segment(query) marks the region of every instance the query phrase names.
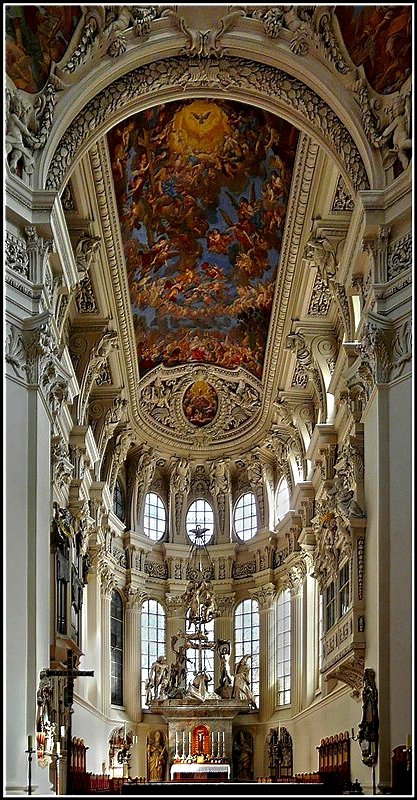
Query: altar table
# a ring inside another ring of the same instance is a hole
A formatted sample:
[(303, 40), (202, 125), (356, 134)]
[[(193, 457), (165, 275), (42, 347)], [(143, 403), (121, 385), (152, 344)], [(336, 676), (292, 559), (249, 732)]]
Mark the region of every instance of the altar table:
[(171, 765), (170, 773), (171, 781), (226, 781), (230, 779), (230, 766), (225, 763), (221, 764), (207, 763), (179, 763)]

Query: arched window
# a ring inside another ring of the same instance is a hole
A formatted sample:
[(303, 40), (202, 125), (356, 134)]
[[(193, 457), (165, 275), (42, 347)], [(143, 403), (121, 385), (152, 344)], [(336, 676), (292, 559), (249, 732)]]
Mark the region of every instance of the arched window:
[(214, 530), (214, 516), (213, 511), (209, 503), (203, 499), (197, 499), (189, 507), (186, 518), (186, 528), (187, 536), (193, 544), (200, 545), (206, 545), (212, 539)]
[(256, 504), (255, 496), (251, 491), (242, 495), (236, 504), (234, 514), (234, 527), (237, 537), (242, 541), (247, 541), (253, 538), (257, 531), (258, 526)]
[(148, 600), (143, 603), (141, 611), (141, 690), (142, 706), (146, 705), (146, 691), (145, 687), (149, 674), (151, 666), (159, 656), (166, 656), (166, 614), (161, 604), (155, 600)]
[(250, 669), (250, 687), (258, 706), (259, 704), (259, 655), (260, 649), (259, 626), (259, 604), (257, 600), (249, 599), (245, 599), (235, 608), (234, 623), (235, 665), (239, 662), (243, 655), (250, 655), (249, 663)]
[(290, 498), (288, 485), (287, 481), (284, 476), (279, 483), (276, 496), (276, 508), (277, 518), (279, 522), (290, 509)]
[(282, 591), (277, 601), (277, 673), (278, 695), (278, 705), (285, 705), (291, 703), (291, 598), (290, 589)]
[(123, 522), (125, 521), (125, 515), (126, 511), (124, 490), (121, 483), (119, 479), (117, 479), (115, 485), (113, 496), (113, 511), (116, 516)]
[(150, 492), (146, 494), (144, 509), (144, 534), (154, 541), (158, 541), (164, 536), (166, 529), (166, 512), (164, 504), (158, 494)]
[(111, 649), (111, 703), (115, 705), (123, 705), (123, 645), (124, 635), (123, 612), (123, 601), (118, 591), (113, 590), (111, 598), (111, 617), (110, 621)]

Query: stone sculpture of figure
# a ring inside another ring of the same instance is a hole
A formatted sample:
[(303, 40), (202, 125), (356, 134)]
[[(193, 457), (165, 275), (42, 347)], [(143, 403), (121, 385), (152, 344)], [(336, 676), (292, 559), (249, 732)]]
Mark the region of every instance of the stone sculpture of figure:
[(185, 458), (179, 458), (171, 473), (171, 485), (173, 490), (181, 494), (187, 494), (189, 490), (191, 470), (190, 466)]
[(202, 621), (206, 623), (212, 620), (216, 615), (216, 607), (213, 593), (205, 580), (202, 580), (197, 591), (199, 615)]
[(186, 666), (187, 660), (189, 661), (186, 656), (186, 649), (185, 645), (180, 645), (177, 651), (176, 649), (176, 661), (171, 664), (168, 688), (167, 689), (168, 695), (174, 694), (185, 685), (186, 673)]
[(252, 745), (250, 736), (247, 732), (239, 731), (236, 736), (234, 741), (233, 750), (234, 765), (235, 779), (238, 781), (250, 781), (252, 776)]
[(22, 161), (24, 171), (28, 174), (33, 173), (34, 169), (32, 149), (39, 147), (39, 143), (35, 137), (28, 128), (23, 119), (24, 113), (24, 109), (20, 99), (16, 94), (12, 95), (9, 91), (6, 91), (6, 134), (5, 138), (6, 148), (6, 156), (9, 160), (9, 165), (11, 172), (16, 173), (19, 162)]
[(211, 679), (205, 671), (196, 673), (192, 683), (188, 686), (187, 694), (192, 697), (199, 700), (204, 701), (209, 693), (208, 686)]
[(276, 729), (270, 728), (269, 733), (267, 736), (266, 740), (268, 752), (268, 756), (269, 766), (272, 770), (275, 766), (276, 749), (278, 742), (278, 737)]
[(247, 654), (243, 656), (235, 667), (232, 694), (232, 698), (240, 700), (247, 700), (251, 707), (256, 708), (256, 704), (254, 696), (250, 688), (249, 677), (249, 667), (248, 660), (251, 656)]
[(149, 781), (163, 781), (165, 777), (167, 757), (167, 751), (165, 745), (164, 736), (162, 732), (158, 730), (149, 733), (147, 745), (147, 753), (148, 777)]
[(411, 118), (408, 98), (400, 95), (395, 100), (393, 108), (394, 115), (394, 119), (376, 139), (377, 143), (386, 141), (392, 136), (392, 148), (400, 162), (404, 170), (408, 167), (412, 145), (411, 132)]
[(151, 666), (147, 683), (146, 684), (146, 701), (148, 705), (154, 699), (158, 699), (160, 696), (160, 691), (161, 685), (168, 676), (168, 669), (165, 656), (161, 655), (157, 659)]
[(375, 681), (375, 671), (369, 668), (364, 671), (364, 682), (362, 694), (362, 719), (359, 725), (358, 739), (362, 753), (362, 760), (369, 765), (377, 761), (379, 732), (378, 697), (378, 692)]
[(215, 646), (218, 652), (220, 662), (219, 681), (219, 685), (216, 690), (216, 693), (223, 698), (230, 698), (232, 693), (233, 678), (231, 674), (229, 662), (231, 650), (231, 644), (229, 640), (218, 639)]

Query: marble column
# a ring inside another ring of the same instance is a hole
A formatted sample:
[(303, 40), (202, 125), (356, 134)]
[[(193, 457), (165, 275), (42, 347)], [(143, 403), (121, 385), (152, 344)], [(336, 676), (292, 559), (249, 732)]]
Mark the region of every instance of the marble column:
[(262, 721), (268, 720), (274, 712), (276, 701), (275, 681), (273, 680), (276, 670), (274, 640), (275, 642), (274, 618), (273, 605), (276, 595), (276, 591), (273, 584), (268, 584), (258, 589), (250, 590), (250, 594), (253, 599), (257, 599), (260, 605), (260, 660), (259, 669), (260, 691), (259, 703), (260, 719)]
[(125, 613), (124, 661), (124, 704), (128, 718), (133, 722), (137, 723), (142, 721), (142, 706), (140, 692), (140, 604), (145, 594), (138, 589), (134, 589), (131, 585), (124, 588), (124, 594), (126, 602)]
[(101, 591), (101, 685), (100, 689), (101, 711), (105, 716), (109, 716), (111, 701), (111, 682), (110, 678), (111, 672), (110, 645), (110, 625), (111, 597), (115, 584), (113, 575), (108, 567), (104, 566), (100, 571)]

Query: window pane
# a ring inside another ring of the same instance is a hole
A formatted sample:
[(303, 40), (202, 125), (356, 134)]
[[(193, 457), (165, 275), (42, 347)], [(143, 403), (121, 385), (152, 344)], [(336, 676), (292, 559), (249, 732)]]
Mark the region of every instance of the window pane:
[(111, 703), (117, 705), (123, 705), (123, 603), (121, 597), (115, 589), (112, 593), (110, 617), (111, 673)]
[(281, 593), (277, 601), (277, 667), (278, 689), (278, 705), (283, 705), (291, 703), (291, 595), (288, 589)]
[(290, 499), (288, 485), (286, 478), (282, 478), (280, 482), (278, 487), (276, 499), (277, 519), (281, 520), (290, 509)]
[(141, 692), (142, 706), (146, 706), (146, 691), (145, 687), (147, 682), (151, 666), (159, 656), (166, 656), (166, 618), (164, 609), (156, 600), (148, 600), (143, 603), (141, 611)]
[(155, 493), (148, 493), (145, 498), (144, 515), (144, 534), (154, 541), (158, 541), (164, 536), (166, 528), (166, 512), (165, 507), (160, 497)]
[(245, 493), (238, 501), (235, 507), (234, 518), (234, 526), (236, 535), (243, 541), (247, 541), (253, 538), (257, 531), (258, 525), (257, 520), (256, 501), (253, 493)]
[(250, 673), (249, 685), (258, 706), (259, 702), (259, 650), (260, 646), (259, 637), (259, 603), (255, 600), (243, 600), (237, 607), (235, 611), (235, 665), (239, 662), (243, 655), (250, 655), (249, 663)]
[(213, 511), (208, 502), (203, 499), (198, 499), (191, 504), (188, 510), (186, 518), (186, 528), (187, 534), (191, 542), (197, 546), (201, 546), (205, 545), (212, 539), (214, 530), (214, 516)]

